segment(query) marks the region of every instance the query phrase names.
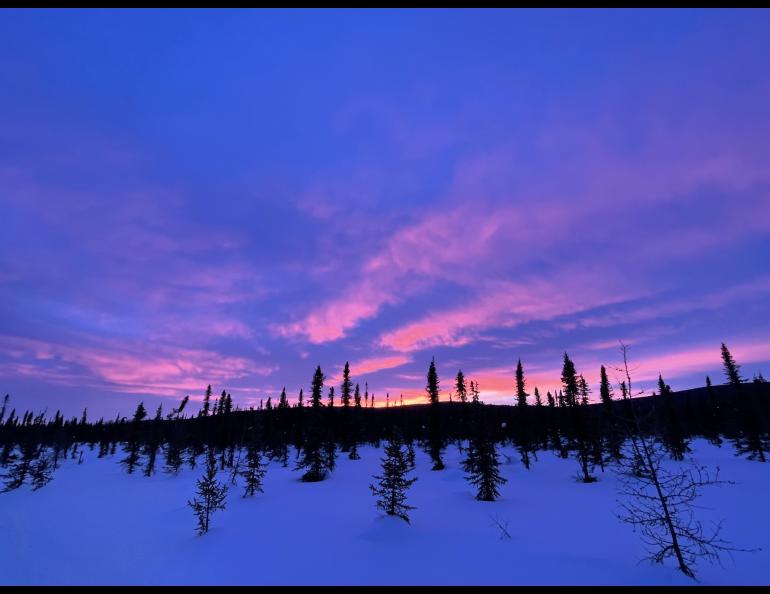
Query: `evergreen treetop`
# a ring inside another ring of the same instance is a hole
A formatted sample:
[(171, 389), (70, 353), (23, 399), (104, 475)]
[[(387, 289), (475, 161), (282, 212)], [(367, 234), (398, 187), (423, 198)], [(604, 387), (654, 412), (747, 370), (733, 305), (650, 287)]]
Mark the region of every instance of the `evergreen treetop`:
[(730, 385), (738, 387), (743, 383), (743, 379), (740, 375), (740, 367), (736, 362), (724, 342), (721, 345), (721, 355), (723, 363), (724, 371)]
[(607, 405), (611, 403), (612, 399), (612, 388), (607, 375), (606, 369), (603, 364), (600, 369), (600, 396), (601, 402)]
[(318, 365), (314, 373), (311, 386), (311, 406), (314, 408), (318, 408), (322, 406), (323, 389), (324, 385), (325, 377), (321, 369), (320, 365)]
[(574, 363), (571, 360), (566, 352), (565, 352), (563, 357), (562, 382), (564, 389), (564, 396), (567, 406), (573, 406), (577, 404), (578, 392), (578, 379)]
[(429, 369), (427, 375), (427, 379), (426, 392), (427, 392), (430, 404), (435, 405), (439, 403), (439, 381), (435, 363), (435, 358), (433, 358), (429, 366)]
[(352, 390), (352, 382), (350, 378), (350, 369), (349, 362), (346, 361), (343, 371), (343, 379), (341, 387), (341, 399), (342, 405), (346, 408), (350, 406), (350, 402)]
[(517, 406), (527, 406), (527, 397), (528, 395), (525, 390), (525, 381), (521, 359), (519, 359), (517, 363), (515, 376), (516, 378), (516, 390)]
[(458, 370), (456, 377), (455, 384), (455, 392), (462, 403), (467, 403), (467, 387), (465, 377), (462, 370)]

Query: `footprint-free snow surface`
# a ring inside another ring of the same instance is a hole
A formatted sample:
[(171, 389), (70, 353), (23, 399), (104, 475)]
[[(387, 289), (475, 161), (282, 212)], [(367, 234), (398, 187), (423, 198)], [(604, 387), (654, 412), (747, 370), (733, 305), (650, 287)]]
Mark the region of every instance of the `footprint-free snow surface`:
[[(411, 524), (379, 514), (368, 486), (378, 469), (382, 451), (366, 446), (357, 462), (340, 455), (336, 469), (327, 481), (311, 484), (300, 483), (299, 473), (271, 462), (262, 494), (244, 500), (240, 483), (229, 490), (226, 510), (214, 514), (210, 533), (196, 537), (194, 516), (186, 503), (193, 495), (202, 468), (182, 470), (177, 476), (126, 474), (114, 458), (96, 459), (96, 452), (87, 452), (83, 465), (69, 459), (48, 486), (33, 492), (28, 486), (0, 496), (0, 584), (692, 584), (671, 565), (639, 563), (646, 551), (637, 534), (617, 519), (616, 477), (608, 468), (593, 485), (576, 482), (577, 463), (542, 451), (530, 470), (524, 469), (513, 449), (501, 449), (502, 471), (507, 480), (499, 502), (477, 502), (460, 466), (460, 456), (454, 446), (446, 451), (447, 470), (433, 473), (425, 456), (418, 451), (416, 481), (409, 493), (409, 503), (414, 506)], [(701, 584), (765, 584), (770, 582), (770, 514), (767, 510), (767, 495), (770, 490), (770, 465), (737, 458), (728, 442), (720, 448), (699, 440), (691, 445), (698, 462), (721, 469), (721, 477), (737, 484), (707, 489), (698, 514), (707, 523), (724, 519), (724, 536), (738, 547), (763, 550), (724, 557), (722, 566), (702, 562), (695, 567)], [(511, 538), (503, 538), (492, 518), (507, 526)]]

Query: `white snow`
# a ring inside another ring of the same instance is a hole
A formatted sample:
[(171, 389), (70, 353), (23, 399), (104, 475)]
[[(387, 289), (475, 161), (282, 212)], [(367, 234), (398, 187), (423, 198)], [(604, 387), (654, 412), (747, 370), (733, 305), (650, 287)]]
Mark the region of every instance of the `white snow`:
[[(608, 469), (594, 485), (575, 482), (577, 463), (543, 451), (530, 471), (525, 470), (512, 450), (505, 448), (502, 469), (509, 482), (502, 487), (502, 499), (493, 503), (477, 502), (463, 476), (456, 447), (447, 448), (447, 470), (432, 473), (426, 456), (418, 450), (417, 480), (410, 492), (409, 502), (414, 506), (411, 525), (379, 514), (368, 486), (379, 467), (380, 450), (361, 448), (362, 460), (350, 461), (342, 454), (331, 478), (321, 483), (301, 484), (298, 473), (271, 462), (262, 495), (244, 500), (240, 484), (229, 492), (226, 511), (214, 514), (210, 533), (196, 537), (194, 516), (186, 503), (203, 468), (185, 469), (177, 476), (127, 476), (114, 458), (96, 459), (96, 452), (89, 452), (83, 465), (69, 460), (49, 485), (35, 493), (28, 487), (0, 495), (0, 584), (691, 584), (671, 565), (638, 564), (645, 550), (637, 535), (616, 519), (615, 477)], [(715, 488), (705, 493), (700, 518), (725, 521), (724, 536), (738, 547), (764, 549), (753, 553), (736, 553), (724, 560), (724, 567), (702, 563), (695, 570), (704, 584), (765, 584), (770, 582), (770, 518), (766, 505), (770, 476), (767, 465), (736, 458), (729, 443), (720, 449), (700, 440), (693, 449), (698, 461), (722, 469), (722, 476), (739, 484)], [(512, 539), (502, 539), (489, 515), (507, 523)]]

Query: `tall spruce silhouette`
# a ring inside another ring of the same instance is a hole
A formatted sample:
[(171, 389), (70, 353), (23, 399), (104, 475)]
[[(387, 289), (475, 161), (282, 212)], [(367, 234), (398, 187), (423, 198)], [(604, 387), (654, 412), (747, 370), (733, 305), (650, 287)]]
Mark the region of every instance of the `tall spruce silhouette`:
[(428, 448), (429, 454), (433, 463), (432, 470), (438, 471), (443, 470), (445, 466), (441, 456), (444, 445), (441, 423), (441, 411), (439, 405), (439, 396), (440, 392), (438, 376), (435, 363), (435, 358), (433, 358), (428, 368), (426, 391), (428, 395), (430, 405), (429, 407)]
[(439, 385), (439, 381), (435, 363), (435, 358), (433, 358), (429, 366), (427, 377), (427, 382), (426, 391), (428, 395), (429, 403), (436, 406), (439, 402), (439, 396), (440, 392)]
[(474, 404), (480, 404), (478, 384), (477, 382), (471, 381), (470, 386), (471, 402)]
[(324, 385), (325, 377), (321, 369), (320, 365), (318, 365), (314, 373), (311, 385), (311, 408), (318, 408), (322, 406), (323, 389)]
[(601, 364), (600, 373), (600, 398), (602, 403), (606, 405), (610, 405), (612, 401), (612, 388), (608, 378), (605, 366)]
[(288, 400), (285, 386), (284, 386), (280, 395), (278, 408), (283, 410), (289, 408)]
[(547, 401), (549, 408), (555, 408), (556, 406), (556, 402), (553, 396), (550, 391), (548, 391), (546, 397), (547, 395)]
[(579, 401), (581, 405), (587, 405), (589, 402), (590, 393), (591, 391), (589, 386), (582, 373), (578, 377), (578, 391)]
[(521, 364), (521, 359), (518, 359), (515, 375), (516, 381), (515, 380), (516, 388), (516, 404), (521, 407), (527, 406), (527, 397), (528, 395), (525, 390), (525, 381), (522, 363)]
[(721, 344), (721, 354), (725, 375), (728, 380), (728, 383), (735, 388), (740, 388), (744, 380), (743, 379), (740, 374), (740, 367), (736, 362), (728, 348), (723, 341)]
[(325, 377), (319, 364), (314, 373), (311, 386), (311, 408), (310, 413), (306, 419), (304, 440), (300, 459), (296, 466), (297, 470), (306, 470), (301, 479), (304, 482), (317, 482), (325, 479), (329, 471), (329, 458), (324, 449), (324, 441), (323, 420), (321, 416), (322, 399)]
[(662, 374), (659, 374), (658, 383), (657, 382), (658, 388), (658, 394), (661, 396), (670, 396), (672, 393), (670, 386), (666, 384), (662, 377)]
[(467, 387), (465, 377), (462, 370), (458, 370), (455, 381), (455, 393), (459, 399), (461, 403), (466, 403), (468, 398)]
[(749, 387), (744, 387), (744, 379), (740, 374), (740, 367), (736, 362), (724, 341), (721, 345), (721, 354), (725, 376), (738, 399), (737, 406), (739, 418), (739, 430), (733, 441), (737, 454), (750, 460), (765, 462), (770, 458), (770, 434), (768, 430), (767, 412), (761, 405), (760, 395), (765, 382), (755, 381)]
[(563, 401), (568, 406), (573, 406), (577, 405), (578, 397), (578, 380), (576, 370), (574, 364), (565, 351), (563, 358), (563, 365), (561, 378), (564, 390), (563, 391)]
[(208, 385), (204, 395), (203, 405), (199, 415), (205, 417), (209, 415), (210, 407), (210, 402), (212, 394), (212, 386)]
[(340, 392), (342, 406), (346, 408), (350, 406), (350, 403), (352, 391), (352, 382), (350, 378), (350, 369), (349, 362), (346, 362), (343, 371), (343, 380), (341, 386), (341, 394)]

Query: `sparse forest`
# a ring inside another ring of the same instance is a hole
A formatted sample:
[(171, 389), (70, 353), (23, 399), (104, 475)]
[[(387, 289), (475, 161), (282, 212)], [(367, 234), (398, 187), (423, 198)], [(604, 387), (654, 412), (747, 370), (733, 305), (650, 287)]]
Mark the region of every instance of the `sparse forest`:
[(623, 365), (617, 368), (618, 385), (611, 384), (607, 368), (601, 366), (597, 400), (568, 354), (564, 352), (560, 391), (542, 396), (537, 386), (529, 393), (524, 365), (519, 359), (512, 379), (513, 405), (486, 405), (477, 383), (459, 371), (452, 383), (452, 399), (443, 397), (435, 361), (430, 362), (425, 378), (426, 404), (404, 406), (395, 402), (376, 408), (367, 383), (357, 383), (347, 362), (338, 393), (318, 366), (314, 372), (308, 399), (301, 390), (292, 404), (284, 388), (274, 403), (271, 397), (260, 407), (241, 410), (225, 390), (216, 398), (210, 385), (205, 389), (197, 411), (188, 396), (166, 414), (160, 407), (151, 415), (140, 401), (131, 417), (91, 420), (86, 412), (67, 420), (58, 411), (51, 417), (31, 411), (16, 412), (8, 395), (0, 408), (0, 479), (5, 492), (27, 487), (37, 491), (51, 482), (65, 458), (83, 463), (83, 451), (93, 451), (98, 458), (114, 458), (127, 474), (177, 474), (186, 466), (202, 475), (189, 503), (197, 519), (197, 533), (204, 535), (226, 504), (230, 486), (239, 485), (244, 498), (261, 494), (268, 461), (295, 468), (300, 482), (333, 481), (337, 457), (343, 454), (355, 461), (362, 446), (384, 447), (381, 472), (372, 478), (373, 505), (385, 513), (409, 521), (417, 511), (408, 503), (408, 491), (415, 479), (415, 447), (421, 448), (432, 462), (428, 472), (443, 472), (445, 449), (456, 446), (461, 453), (463, 471), (476, 500), (495, 502), (506, 479), (500, 469), (498, 448), (509, 445), (518, 453), (526, 473), (546, 451), (574, 462), (575, 478), (588, 489), (608, 471), (621, 475), (619, 498), (623, 512), (621, 520), (640, 529), (654, 562), (673, 558), (684, 575), (695, 578), (698, 559), (717, 560), (722, 552), (741, 549), (721, 539), (719, 528), (709, 531), (698, 522), (695, 501), (702, 487), (723, 484), (718, 475), (695, 462), (681, 470), (672, 470), (665, 462), (686, 460), (691, 440), (702, 437), (719, 446), (733, 448), (736, 455), (761, 464), (770, 457), (770, 388), (760, 375), (747, 382), (725, 344), (721, 345), (726, 383), (717, 386), (707, 377), (705, 387), (676, 393), (660, 378), (656, 394), (636, 393), (623, 346)]

